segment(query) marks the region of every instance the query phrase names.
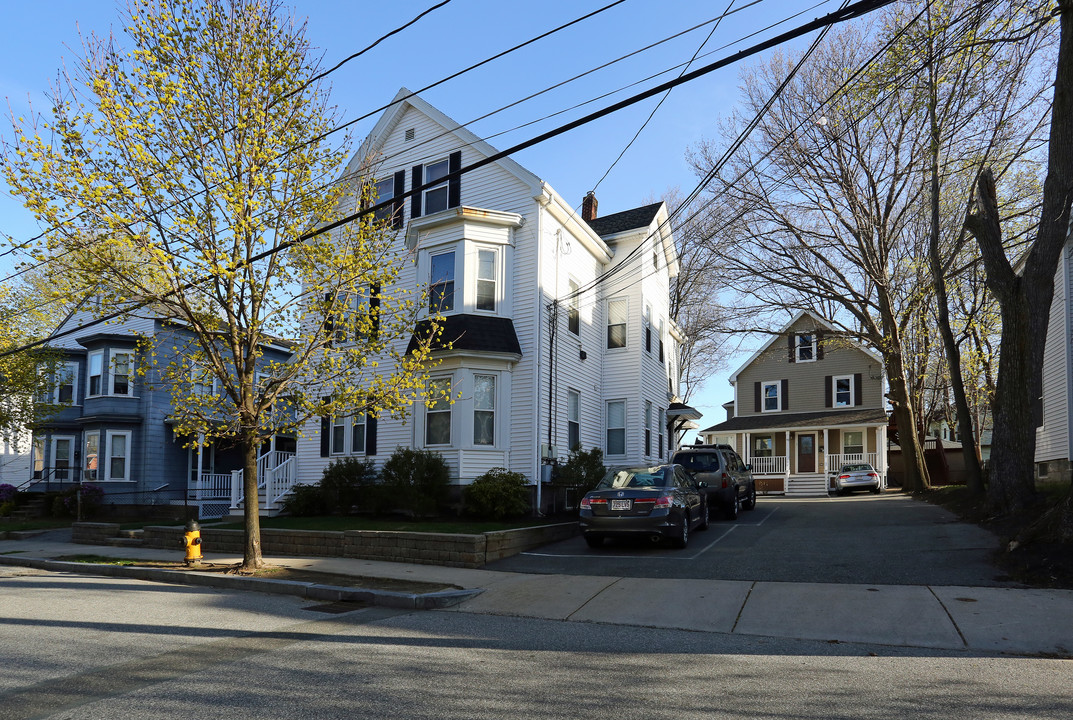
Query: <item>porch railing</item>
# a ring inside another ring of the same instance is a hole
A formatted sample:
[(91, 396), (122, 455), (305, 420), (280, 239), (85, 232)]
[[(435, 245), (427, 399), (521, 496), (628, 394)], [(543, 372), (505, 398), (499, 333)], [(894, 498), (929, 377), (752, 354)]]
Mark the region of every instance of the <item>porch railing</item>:
[(203, 473), (196, 484), (195, 489), (195, 499), (199, 500), (222, 499), (226, 499), (230, 497), (231, 493), (231, 473)]
[(768, 474), (785, 475), (787, 467), (787, 458), (784, 456), (776, 456), (774, 457), (752, 457), (748, 461), (752, 466), (752, 472), (755, 474)]
[(877, 468), (878, 453), (849, 453), (847, 454), (829, 454), (826, 461), (828, 473), (835, 473), (839, 471), (843, 465), (848, 464), (867, 463)]

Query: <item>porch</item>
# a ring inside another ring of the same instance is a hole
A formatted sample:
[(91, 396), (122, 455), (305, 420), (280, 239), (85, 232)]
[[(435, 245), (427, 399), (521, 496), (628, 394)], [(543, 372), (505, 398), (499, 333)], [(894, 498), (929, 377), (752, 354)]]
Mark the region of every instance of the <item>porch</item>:
[[(235, 453), (219, 453), (209, 444), (189, 450), (190, 480), (188, 486), (188, 499), (197, 503), (201, 520), (217, 519), (231, 515), (242, 515), (244, 503), (244, 469), (229, 469), (221, 472), (218, 467), (233, 468), (240, 464), (240, 460)], [(296, 483), (296, 468), (294, 438), (281, 436), (263, 444), (262, 453), (257, 460), (258, 495), (257, 502), (261, 515), (269, 516), (278, 514), (284, 500)]]
[(737, 434), (739, 449), (745, 462), (751, 465), (758, 492), (762, 494), (781, 494), (791, 497), (822, 497), (827, 495), (833, 487), (834, 477), (844, 464), (868, 463), (878, 471), (885, 488), (887, 475), (886, 426), (872, 427), (808, 428), (781, 431), (777, 433), (760, 430)]

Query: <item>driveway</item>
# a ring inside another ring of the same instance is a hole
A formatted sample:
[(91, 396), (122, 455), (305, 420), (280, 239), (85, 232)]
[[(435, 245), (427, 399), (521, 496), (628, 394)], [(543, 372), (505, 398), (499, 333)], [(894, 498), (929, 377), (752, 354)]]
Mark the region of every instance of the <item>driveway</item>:
[(992, 533), (962, 522), (942, 508), (898, 494), (866, 495), (832, 498), (790, 499), (760, 497), (754, 511), (740, 513), (738, 521), (714, 520), (707, 532), (694, 532), (685, 551), (672, 549), (665, 542), (655, 546), (648, 541), (608, 542), (600, 549), (589, 549), (579, 536), (487, 565), (485, 569), (528, 573), (594, 575), (646, 578), (684, 578), (778, 582), (806, 582), (901, 585), (952, 585), (1014, 587), (990, 561), (1000, 542)]

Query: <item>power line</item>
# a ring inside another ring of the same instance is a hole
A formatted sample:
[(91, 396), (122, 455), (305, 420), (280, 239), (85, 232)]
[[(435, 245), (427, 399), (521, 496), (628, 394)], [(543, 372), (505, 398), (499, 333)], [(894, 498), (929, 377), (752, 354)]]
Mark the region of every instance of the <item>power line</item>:
[[(412, 97), (449, 81), (512, 53), (545, 38), (624, 3), (626, 0), (615, 1), (480, 61), (411, 93), (408, 97)], [(285, 152), (284, 156), (328, 137), (361, 121), (390, 108), (407, 98), (399, 98), (391, 102), (297, 145)], [(383, 40), (411, 25), (425, 15), (444, 4), (440, 3), (424, 12), (406, 24), (389, 32), (367, 47), (351, 56), (320, 76), (322, 78), (330, 72), (337, 70), (350, 60), (362, 54)], [(56, 226), (0, 254), (0, 257), (39, 240), (60, 227)], [(205, 189), (191, 194), (172, 203), (163, 209), (171, 209), (208, 191)], [(28, 271), (24, 269), (5, 277), (1, 282), (5, 282)], [(87, 211), (82, 211), (66, 222), (73, 220), (84, 215)], [(71, 252), (61, 253), (60, 257)]]
[[(375, 212), (393, 206), (395, 202), (468, 173), (630, 106), (679, 85), (684, 84), (748, 57), (818, 29), (855, 19), (889, 4), (895, 0), (859, 0), (858, 2), (738, 52), (727, 58), (721, 59), (643, 92), (488, 156), (435, 180), (430, 181), (392, 198), (375, 204), (366, 209), (327, 224), (237, 263), (230, 272), (252, 264)], [(124, 310), (116, 311), (105, 316), (42, 340), (1, 352), (2, 357), (46, 344), (51, 339), (62, 337), (125, 315), (150, 303), (144, 300)], [(192, 288), (212, 278), (208, 276), (191, 281), (161, 295), (167, 297)]]

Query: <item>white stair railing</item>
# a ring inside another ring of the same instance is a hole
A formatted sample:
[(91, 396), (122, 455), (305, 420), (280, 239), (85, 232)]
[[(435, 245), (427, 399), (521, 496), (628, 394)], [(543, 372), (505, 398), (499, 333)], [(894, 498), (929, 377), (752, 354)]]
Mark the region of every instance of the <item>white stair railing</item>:
[[(262, 509), (266, 510), (275, 509), (275, 503), (287, 493), (294, 484), (295, 475), (294, 466), (294, 453), (279, 451), (270, 451), (260, 456), (257, 461), (258, 483), (259, 496), (263, 493), (264, 499)], [(244, 470), (237, 470), (231, 472), (231, 509), (237, 509), (244, 500)]]

